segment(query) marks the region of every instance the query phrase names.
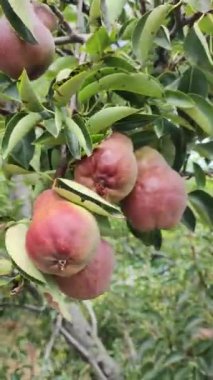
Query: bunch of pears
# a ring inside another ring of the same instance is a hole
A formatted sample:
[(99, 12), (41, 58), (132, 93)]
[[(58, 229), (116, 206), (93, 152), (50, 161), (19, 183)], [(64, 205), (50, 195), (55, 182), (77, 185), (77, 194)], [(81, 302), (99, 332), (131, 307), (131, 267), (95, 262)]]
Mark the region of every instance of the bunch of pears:
[[(119, 204), (130, 225), (139, 232), (148, 232), (158, 229), (169, 229), (175, 227), (180, 221), (187, 204), (187, 196), (184, 179), (174, 170), (170, 166), (159, 152), (151, 147), (146, 146), (134, 152), (131, 139), (122, 133), (114, 132), (97, 146), (91, 155), (83, 158), (77, 162), (74, 171), (74, 180), (91, 189), (110, 202)], [(92, 299), (102, 294), (109, 288), (115, 264), (114, 252), (112, 246), (101, 237), (100, 231), (95, 217), (87, 210), (62, 198), (52, 190), (45, 190), (35, 201), (32, 221), (27, 232), (26, 247), (28, 254), (38, 269), (45, 273), (52, 275), (60, 290), (69, 297), (76, 299)]]

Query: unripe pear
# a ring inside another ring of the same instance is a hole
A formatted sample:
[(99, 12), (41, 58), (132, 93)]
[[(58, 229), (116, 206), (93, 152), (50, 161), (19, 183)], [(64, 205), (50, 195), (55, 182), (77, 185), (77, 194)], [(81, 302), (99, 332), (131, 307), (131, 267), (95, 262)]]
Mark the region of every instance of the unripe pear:
[(149, 147), (144, 147), (139, 150), (136, 153), (138, 168), (138, 174), (136, 183), (131, 193), (120, 203), (125, 216), (129, 222), (136, 230), (148, 232), (157, 229), (169, 229), (174, 227), (179, 223), (181, 219), (187, 204), (187, 197), (184, 179), (175, 171), (171, 168), (161, 154), (157, 151)]
[(137, 172), (137, 165), (133, 150), (133, 146), (131, 140), (125, 135), (118, 133), (114, 133), (105, 140), (95, 149), (90, 157), (83, 158), (76, 166), (74, 173), (75, 180), (96, 192), (110, 202), (118, 202), (128, 195), (133, 188), (136, 180)]
[(55, 49), (54, 40), (52, 35), (46, 26), (39, 19), (34, 11), (33, 5), (29, 2), (28, 7), (28, 13), (34, 35), (37, 41), (37, 44), (31, 44), (21, 39), (12, 27), (6, 17), (2, 16), (0, 19), (0, 70), (9, 76), (14, 79), (17, 79), (25, 68), (30, 79), (35, 79), (43, 74), (53, 60)]
[(35, 203), (32, 221), (28, 230), (26, 238), (26, 247), (28, 254), (38, 269), (45, 273), (52, 274), (56, 274), (59, 276), (69, 276), (76, 273), (86, 266), (95, 254), (100, 241), (100, 235), (98, 226), (93, 215), (83, 208), (65, 200), (57, 195), (53, 190), (46, 190), (39, 195)]
[(80, 300), (92, 299), (97, 297), (105, 292), (109, 288), (110, 282), (114, 267), (115, 262), (114, 257), (113, 250), (109, 243), (104, 240), (101, 240), (95, 256), (92, 260), (84, 269), (73, 276), (64, 278), (60, 277), (54, 276), (54, 278), (60, 289), (64, 294), (72, 298)]
[(33, 1), (33, 6), (35, 13), (41, 22), (52, 32), (56, 29), (57, 29), (58, 23), (58, 21), (56, 15), (55, 15), (47, 4), (38, 3), (35, 1)]

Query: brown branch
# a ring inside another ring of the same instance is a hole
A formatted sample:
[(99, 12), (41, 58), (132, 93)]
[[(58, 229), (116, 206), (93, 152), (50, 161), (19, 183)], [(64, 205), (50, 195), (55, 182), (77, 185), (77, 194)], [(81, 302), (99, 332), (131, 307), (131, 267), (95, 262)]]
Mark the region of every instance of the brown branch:
[(58, 37), (54, 39), (55, 45), (59, 45), (58, 46), (67, 44), (72, 43), (77, 43), (84, 44), (85, 40), (85, 38), (81, 35), (73, 33), (72, 35), (68, 36), (66, 36)]
[(55, 179), (59, 177), (64, 177), (68, 166), (67, 151), (66, 145), (64, 143), (61, 147), (61, 154), (60, 161), (59, 165), (57, 169), (54, 177)]
[(139, 0), (140, 6), (140, 11), (143, 16), (146, 12), (146, 0)]
[(0, 308), (14, 307), (15, 308), (21, 308), (21, 309), (33, 312), (38, 313), (44, 312), (46, 308), (45, 306), (37, 307), (33, 305), (21, 304), (9, 303), (5, 302), (0, 304)]

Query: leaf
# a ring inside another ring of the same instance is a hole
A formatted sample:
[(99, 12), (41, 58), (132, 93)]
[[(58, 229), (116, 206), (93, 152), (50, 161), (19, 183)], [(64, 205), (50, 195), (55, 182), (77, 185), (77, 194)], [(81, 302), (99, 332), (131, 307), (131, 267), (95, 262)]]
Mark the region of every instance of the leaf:
[(138, 239), (142, 241), (146, 246), (154, 246), (156, 250), (159, 250), (161, 248), (162, 242), (162, 235), (160, 230), (156, 230), (149, 232), (142, 232), (137, 230), (133, 227), (131, 225), (127, 220), (127, 225), (132, 234)]
[(171, 50), (171, 46), (170, 35), (168, 29), (163, 25), (161, 25), (159, 30), (154, 40), (155, 44), (156, 44), (161, 47), (168, 50)]
[(26, 169), (30, 168), (29, 167), (30, 162), (34, 154), (35, 148), (36, 147), (32, 144), (35, 139), (35, 131), (31, 130), (27, 135), (22, 138), (14, 148), (11, 153), (12, 158), (20, 165)]
[(23, 103), (27, 110), (31, 111), (32, 112), (42, 112), (44, 109), (33, 89), (33, 88), (27, 74), (25, 70), (24, 70), (20, 78), (20, 80), (18, 86), (20, 96)]
[(165, 97), (167, 102), (172, 105), (176, 107), (185, 108), (190, 108), (194, 106), (194, 103), (190, 96), (183, 93), (183, 92), (176, 90), (166, 90), (165, 93)]
[(14, 148), (29, 131), (41, 120), (41, 116), (37, 113), (30, 113), (19, 120), (15, 126), (14, 126), (12, 121), (8, 123), (5, 134), (3, 138), (2, 144), (3, 156), (4, 160), (9, 155)]
[(211, 103), (205, 99), (198, 95), (194, 94), (190, 94), (192, 100), (194, 101), (195, 105), (193, 108), (185, 108), (183, 109), (184, 113), (186, 113), (204, 132), (210, 136), (213, 136), (213, 122), (212, 124), (213, 116), (213, 107)]
[(54, 137), (56, 137), (57, 138), (61, 130), (62, 129), (64, 116), (62, 110), (60, 108), (56, 107), (55, 108), (55, 125), (57, 133)]
[(161, 98), (163, 94), (163, 89), (159, 82), (153, 77), (149, 75), (142, 73), (133, 74), (133, 73), (128, 74), (124, 73), (119, 73), (117, 74), (108, 75), (102, 78), (98, 81), (95, 81), (90, 84), (82, 89), (79, 93), (78, 97), (79, 101), (84, 102), (93, 96), (102, 91), (111, 91), (115, 90), (126, 91), (132, 93), (140, 94), (145, 96)]
[(90, 135), (82, 119), (79, 125), (72, 119), (70, 117), (66, 117), (65, 120), (66, 125), (68, 130), (75, 135), (79, 143), (79, 144), (84, 150), (87, 156), (91, 155), (92, 149), (92, 144), (91, 140)]
[(165, 4), (154, 8), (152, 11), (142, 17), (137, 24), (132, 37), (133, 50), (136, 56), (140, 61), (144, 65), (147, 60), (149, 52), (153, 46), (156, 35), (164, 21), (169, 12), (171, 11), (172, 7), (170, 4)]
[(58, 178), (55, 182), (53, 188), (60, 196), (74, 203), (78, 204), (99, 215), (108, 216), (112, 216), (120, 218), (123, 218), (123, 215), (118, 207), (108, 202), (103, 198), (91, 190), (84, 186), (74, 181), (61, 178)]
[(117, 20), (121, 13), (127, 1), (128, 0), (106, 0), (106, 3), (108, 11), (108, 17), (111, 24), (115, 22)]
[(57, 138), (60, 131), (58, 127), (58, 124), (56, 122), (56, 118), (52, 118), (50, 119), (44, 120), (43, 123), (45, 128), (53, 137)]
[[(81, 157), (81, 150), (79, 141), (76, 135), (73, 130), (70, 129), (68, 125), (65, 125), (64, 130), (65, 141), (71, 154), (74, 159), (79, 160)], [(46, 143), (45, 144), (46, 146)]]
[(211, 227), (213, 224), (213, 197), (207, 193), (201, 190), (196, 190), (188, 194), (190, 203), (195, 210), (203, 221), (203, 222), (209, 224)]
[(9, 274), (11, 273), (12, 269), (12, 264), (10, 260), (4, 259), (0, 259), (0, 276), (10, 275)]
[(97, 27), (101, 26), (101, 0), (92, 0), (92, 2), (90, 6), (89, 15), (89, 24), (92, 26)]
[(118, 107), (109, 107), (99, 111), (90, 118), (87, 122), (87, 127), (90, 133), (90, 134), (94, 134), (105, 131), (107, 128), (111, 127), (114, 123), (123, 118), (137, 112), (138, 110), (134, 108), (122, 106)]
[(185, 357), (182, 353), (174, 352), (170, 354), (166, 357), (166, 360), (164, 364), (164, 367), (169, 367), (175, 364), (180, 362), (180, 361), (182, 362), (185, 358)]
[(190, 230), (193, 232), (195, 231), (196, 223), (196, 219), (192, 210), (188, 207), (187, 207), (184, 212), (181, 222)]
[(153, 126), (155, 122), (161, 118), (161, 115), (154, 114), (138, 113), (137, 114), (133, 114), (117, 121), (113, 127), (113, 130), (124, 132), (131, 132), (131, 136), (136, 133), (138, 134), (140, 130), (142, 131), (146, 127)]
[(191, 28), (190, 28), (184, 42), (184, 45), (185, 55), (191, 64), (197, 66), (198, 68), (202, 68), (208, 70), (206, 71), (212, 72), (213, 65), (213, 61), (209, 50), (207, 42), (204, 35), (200, 30), (197, 24), (193, 24), (195, 25)]
[(199, 153), (202, 156), (210, 160), (213, 159), (213, 141), (208, 141), (210, 142), (203, 143), (199, 143), (194, 146), (193, 149)]
[(197, 163), (193, 163), (193, 166), (195, 177), (196, 182), (198, 187), (205, 187), (206, 181), (205, 173), (204, 172), (201, 167)]
[(105, 48), (109, 46), (111, 42), (109, 36), (105, 27), (100, 27), (102, 28), (97, 29), (87, 41), (86, 44), (85, 48), (87, 53), (88, 53), (91, 55), (100, 55), (104, 52)]
[(72, 72), (70, 78), (66, 80), (60, 85), (55, 84), (54, 93), (54, 99), (58, 106), (63, 106), (67, 104), (70, 100), (70, 99), (79, 89), (88, 74), (87, 71), (82, 71), (84, 72), (81, 72), (76, 75), (72, 76)]
[(195, 67), (189, 67), (183, 74), (180, 79), (179, 85), (178, 89), (184, 93), (190, 93), (197, 94), (201, 96), (206, 97), (208, 93), (208, 83), (206, 77), (203, 73), (202, 71)]
[(22, 6), (20, 6), (19, 2), (16, 1), (18, 0), (1, 0), (1, 6), (4, 12), (10, 23), (22, 39), (32, 44), (36, 44), (37, 42), (33, 32), (33, 26), (29, 16), (29, 4), (28, 0), (22, 0)]
[(66, 303), (65, 297), (61, 292), (54, 281), (50, 276), (46, 276), (46, 282), (45, 286), (41, 286), (40, 288), (45, 297), (50, 305), (52, 307), (61, 313), (64, 318), (70, 322), (72, 321), (71, 314), (69, 310), (70, 306), (68, 303)]
[(29, 258), (25, 247), (25, 243), (26, 235), (28, 228), (24, 223), (20, 223), (11, 227), (6, 231), (5, 242), (7, 251), (9, 255), (15, 263), (20, 270), (24, 272), (28, 276), (42, 283), (47, 283), (42, 273), (39, 271), (37, 269)]

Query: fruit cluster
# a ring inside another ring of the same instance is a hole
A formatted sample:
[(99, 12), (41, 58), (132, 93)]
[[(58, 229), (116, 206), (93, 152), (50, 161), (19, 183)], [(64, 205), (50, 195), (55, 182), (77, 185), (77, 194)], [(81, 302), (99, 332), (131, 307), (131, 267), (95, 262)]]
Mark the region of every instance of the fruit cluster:
[[(160, 229), (167, 229), (172, 228), (179, 223), (186, 207), (187, 197), (184, 181), (177, 172), (171, 168), (160, 153), (151, 147), (145, 146), (134, 153), (132, 142), (127, 136), (114, 132), (98, 146), (89, 157), (83, 158), (76, 164), (74, 172), (74, 180), (91, 189), (110, 202), (120, 203), (121, 208), (128, 221), (136, 230), (145, 232)], [(89, 299), (94, 298), (105, 292), (109, 286), (114, 266), (114, 257), (113, 250), (109, 243), (102, 239), (95, 217), (87, 210), (62, 198), (52, 190), (45, 190), (35, 201), (32, 222), (28, 230), (26, 240), (26, 248), (29, 256), (33, 261), (38, 269), (53, 276), (61, 291), (68, 296), (77, 299)]]

